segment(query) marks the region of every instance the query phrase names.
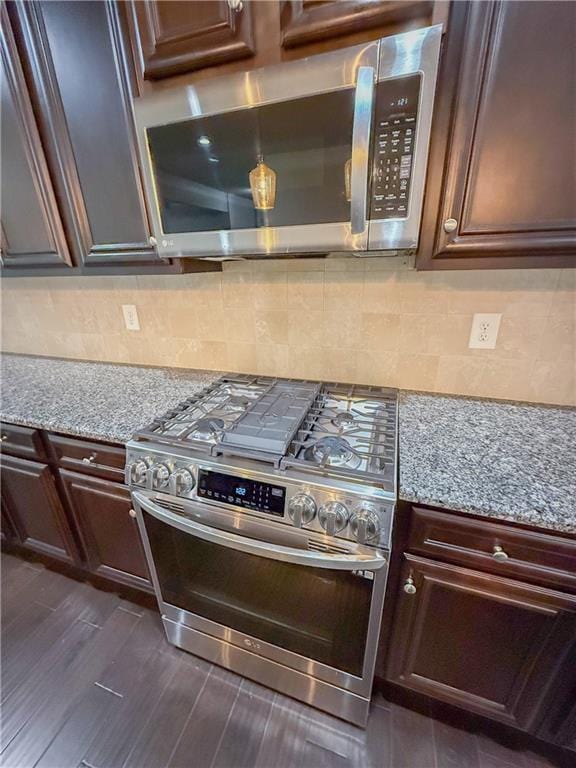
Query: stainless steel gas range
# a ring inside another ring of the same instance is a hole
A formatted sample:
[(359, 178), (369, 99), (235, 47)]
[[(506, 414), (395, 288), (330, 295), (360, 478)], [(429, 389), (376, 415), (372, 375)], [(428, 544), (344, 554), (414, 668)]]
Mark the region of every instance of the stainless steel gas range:
[(135, 434), (127, 446), (126, 481), (131, 487), (134, 506), (167, 636), (175, 645), (361, 726), (368, 714), (387, 575), (392, 524), (396, 494), (397, 392), (380, 388), (228, 374)]

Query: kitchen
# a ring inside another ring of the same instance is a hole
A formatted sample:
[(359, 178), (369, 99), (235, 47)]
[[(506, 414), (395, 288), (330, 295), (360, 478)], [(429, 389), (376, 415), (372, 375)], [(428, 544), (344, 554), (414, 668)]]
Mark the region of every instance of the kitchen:
[(7, 2), (2, 15), (2, 468), (2, 764), (8, 766), (342, 766), (537, 766), (573, 764), (576, 747), (576, 344), (575, 3), (284, 1), (108, 2)]

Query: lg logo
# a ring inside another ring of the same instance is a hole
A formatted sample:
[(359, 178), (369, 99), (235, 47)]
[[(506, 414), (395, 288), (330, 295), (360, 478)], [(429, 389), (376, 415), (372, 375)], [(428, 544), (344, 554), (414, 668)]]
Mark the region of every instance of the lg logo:
[(163, 247), (172, 246), (174, 245), (174, 241), (170, 240), (164, 239), (161, 241)]
[(250, 638), (244, 638), (243, 641), (246, 646), (255, 650), (259, 650), (261, 649), (261, 645), (257, 642), (249, 639)]

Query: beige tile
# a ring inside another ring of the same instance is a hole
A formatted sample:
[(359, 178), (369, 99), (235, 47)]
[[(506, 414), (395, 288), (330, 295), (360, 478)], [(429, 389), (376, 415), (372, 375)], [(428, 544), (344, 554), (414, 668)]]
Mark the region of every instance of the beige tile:
[(536, 361), (531, 372), (530, 383), (530, 392), (529, 399), (539, 402), (543, 402), (552, 404), (576, 406), (576, 367), (573, 360), (560, 360), (554, 361)]
[(254, 304), (254, 285), (251, 272), (224, 272), (222, 276), (222, 295), (224, 307), (230, 309), (246, 309), (251, 308)]
[(255, 338), (254, 312), (250, 309), (245, 310), (239, 309), (227, 309), (225, 313), (226, 341), (231, 342), (238, 342), (253, 343)]
[(226, 311), (221, 308), (198, 307), (196, 310), (196, 324), (194, 330), (193, 337), (201, 341), (209, 341), (226, 342), (228, 339), (228, 317)]
[(437, 374), (439, 362), (439, 357), (435, 355), (411, 354), (404, 354), (400, 353), (398, 357), (398, 387), (417, 390), (434, 391), (436, 387)]
[(576, 306), (566, 302), (555, 305), (553, 312), (545, 321), (539, 349), (535, 355), (538, 359), (547, 361), (564, 360), (570, 360), (574, 361), (576, 353)]
[(441, 281), (428, 273), (406, 272), (397, 274), (397, 287), (400, 304), (400, 313), (405, 314), (445, 314), (449, 293)]
[(356, 374), (358, 383), (370, 385), (394, 387), (398, 387), (398, 356), (396, 352), (385, 351), (375, 348), (358, 352), (356, 353)]
[(545, 328), (547, 321), (543, 318), (528, 316), (524, 317), (510, 316), (502, 316), (495, 352), (496, 356), (500, 358), (534, 358), (535, 350), (540, 349)]
[(325, 311), (323, 314), (323, 346), (331, 348), (357, 348), (359, 343), (359, 333), (362, 323), (362, 316), (359, 312), (349, 311)]
[(318, 311), (323, 309), (324, 305), (324, 271), (318, 271), (302, 272), (298, 271), (290, 271), (287, 275), (287, 304), (290, 309), (296, 309), (304, 311)]
[(399, 331), (398, 335), (399, 347), (402, 353), (419, 354), (425, 354), (428, 350), (428, 318), (424, 316), (413, 314), (405, 314), (400, 317)]
[(355, 273), (359, 275), (364, 272), (364, 258), (349, 253), (347, 254), (328, 254), (324, 263), (324, 268), (325, 272), (342, 272)]
[(324, 272), (326, 260), (323, 258), (309, 257), (304, 258), (285, 259), (286, 269), (288, 273), (299, 272)]
[(290, 375), (296, 377), (318, 380), (324, 376), (324, 349), (321, 347), (298, 347), (289, 347), (289, 361)]
[(358, 343), (358, 348), (363, 349), (372, 349), (382, 351), (395, 351), (399, 348), (400, 332), (400, 316), (393, 314), (385, 314), (369, 312), (362, 313), (362, 320), (360, 328), (361, 334)]
[(333, 271), (333, 272), (326, 271), (324, 274), (324, 308), (329, 311), (362, 310), (364, 278), (364, 272)]
[(255, 338), (257, 344), (288, 344), (289, 314), (286, 310), (255, 310), (254, 315)]
[(270, 272), (253, 275), (254, 280), (253, 287), (254, 307), (257, 309), (272, 309), (281, 310), (287, 308), (287, 281), (285, 272), (278, 272), (270, 271)]
[(391, 314), (396, 314), (400, 312), (401, 306), (401, 296), (396, 274), (393, 272), (372, 272), (370, 271), (365, 273), (363, 289), (362, 305), (364, 311)]
[(289, 364), (289, 349), (288, 345), (272, 344), (256, 344), (256, 358), (257, 368), (256, 372), (263, 375), (280, 376), (291, 376)]
[(507, 399), (526, 400), (530, 398), (531, 386), (530, 379), (533, 362), (522, 359), (507, 359), (497, 358), (485, 360), (480, 385), (482, 395), (486, 397)]
[(228, 343), (228, 366), (231, 371), (249, 373), (255, 373), (257, 370), (257, 348), (255, 344), (237, 342), (235, 343)]
[(356, 353), (353, 349), (341, 347), (337, 348), (324, 348), (322, 357), (323, 363), (322, 378), (334, 381), (352, 383), (357, 381), (357, 357)]
[(324, 342), (324, 313), (321, 311), (307, 311), (294, 309), (288, 312), (288, 338), (290, 347), (321, 347)]
[(433, 315), (425, 317), (427, 342), (426, 343), (426, 351), (431, 354), (444, 355), (458, 355), (471, 353), (468, 346), (472, 321), (472, 316), (460, 315)]
[(481, 383), (484, 367), (484, 361), (478, 358), (461, 355), (444, 355), (439, 358), (435, 391), (451, 394), (459, 394), (475, 396), (481, 395), (482, 391)]

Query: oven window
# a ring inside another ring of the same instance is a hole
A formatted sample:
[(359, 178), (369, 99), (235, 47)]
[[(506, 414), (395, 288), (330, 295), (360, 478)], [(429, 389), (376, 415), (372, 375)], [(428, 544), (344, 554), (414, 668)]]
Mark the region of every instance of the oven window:
[[(350, 207), (346, 192), (347, 161), (351, 158), (352, 133), (355, 89), (346, 88), (333, 92), (154, 127), (147, 130), (148, 144), (153, 165), (163, 231), (169, 233), (228, 230), (350, 221)], [(274, 205), (266, 211), (255, 207), (250, 184), (250, 173), (260, 161), (277, 175)]]
[(196, 538), (180, 531), (144, 512), (144, 519), (164, 601), (184, 610), (355, 676), (361, 677), (370, 610), (373, 582), (347, 571), (322, 569), (277, 561), (248, 554)]

